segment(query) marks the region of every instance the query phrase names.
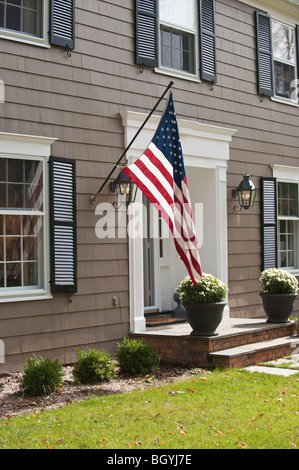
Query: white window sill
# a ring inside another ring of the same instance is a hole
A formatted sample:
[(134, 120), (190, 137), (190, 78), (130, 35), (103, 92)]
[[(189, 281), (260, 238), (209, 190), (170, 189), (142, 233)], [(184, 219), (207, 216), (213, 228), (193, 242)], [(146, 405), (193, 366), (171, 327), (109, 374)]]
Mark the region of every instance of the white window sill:
[(166, 68), (160, 67), (158, 68), (154, 68), (155, 72), (161, 74), (169, 76), (176, 78), (180, 78), (186, 80), (188, 80), (194, 82), (201, 83), (200, 78), (199, 80), (198, 76), (190, 74), (184, 72), (176, 71), (177, 70)]
[(296, 107), (299, 107), (299, 103), (292, 100), (276, 97), (271, 97), (271, 100), (275, 102), (282, 103), (280, 104), (285, 104)]
[(21, 43), (33, 45), (46, 48), (50, 48), (50, 44), (43, 38), (40, 38), (32, 36), (25, 35), (20, 33), (20, 34), (16, 32), (3, 29), (1, 30), (0, 31), (0, 38), (9, 40)]
[(6, 295), (0, 296), (0, 304), (3, 303), (20, 302), (27, 301), (42, 300), (51, 299), (53, 298), (52, 294), (45, 293), (41, 294), (36, 294), (31, 292), (30, 294), (22, 294)]

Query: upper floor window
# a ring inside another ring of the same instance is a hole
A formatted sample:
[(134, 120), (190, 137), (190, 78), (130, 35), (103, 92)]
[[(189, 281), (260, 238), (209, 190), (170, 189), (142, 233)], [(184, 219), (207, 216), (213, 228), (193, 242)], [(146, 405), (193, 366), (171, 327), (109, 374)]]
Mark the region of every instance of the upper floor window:
[(174, 69), (192, 74), (196, 74), (197, 69), (196, 64), (197, 61), (195, 52), (195, 48), (198, 27), (196, 19), (197, 15), (196, 0), (189, 0), (182, 2), (179, 0), (160, 0), (159, 5), (160, 37), (160, 50), (161, 48), (160, 66)]
[(70, 49), (74, 49), (75, 45), (75, 0), (0, 0), (0, 37), (6, 39), (47, 47), (51, 44), (56, 45)]
[(258, 80), (258, 90), (260, 94), (274, 97), (282, 101), (292, 104), (298, 104), (297, 87), (298, 52), (296, 49), (296, 29), (295, 25), (284, 23), (275, 19), (271, 19), (269, 15), (260, 11), (256, 11), (257, 29), (257, 58)]
[(43, 20), (43, 0), (0, 0), (0, 27), (21, 33), (27, 34), (41, 38), (44, 36)]
[(293, 27), (287, 25), (277, 21), (272, 21), (272, 37), (273, 49), (274, 71), (274, 91), (276, 96), (285, 98), (292, 99), (292, 94), (294, 90), (294, 81), (296, 77), (296, 67), (295, 44), (295, 31)]
[(215, 20), (215, 0), (170, 0), (136, 0), (136, 64), (155, 67), (156, 71), (185, 78), (198, 80), (199, 78), (213, 82), (217, 82), (216, 65), (216, 43)]

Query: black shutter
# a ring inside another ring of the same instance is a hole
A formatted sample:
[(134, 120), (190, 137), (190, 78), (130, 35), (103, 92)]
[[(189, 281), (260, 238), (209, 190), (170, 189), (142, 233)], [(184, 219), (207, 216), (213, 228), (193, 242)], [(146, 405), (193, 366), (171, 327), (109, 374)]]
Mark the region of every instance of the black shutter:
[(150, 66), (154, 67), (158, 66), (157, 22), (157, 0), (136, 0), (136, 63), (140, 65)]
[(216, 45), (215, 22), (215, 4), (214, 0), (199, 0), (199, 26), (200, 48), (200, 68), (201, 78), (216, 83), (217, 79), (216, 68)]
[(271, 17), (265, 13), (260, 11), (256, 11), (257, 44), (257, 59), (258, 81), (258, 93), (264, 95), (273, 96), (274, 92), (273, 85), (273, 72), (272, 49), (271, 24)]
[(53, 293), (73, 293), (77, 291), (77, 271), (76, 266), (77, 262), (76, 249), (76, 181), (75, 160), (51, 156), (49, 161), (50, 165), (50, 227), (51, 249), (51, 289)]
[(75, 45), (75, 0), (50, 0), (50, 40), (51, 44), (60, 46), (71, 49), (74, 49)]
[(262, 271), (269, 268), (273, 268), (277, 267), (277, 191), (276, 178), (261, 178), (261, 213), (262, 221), (261, 219), (262, 237)]

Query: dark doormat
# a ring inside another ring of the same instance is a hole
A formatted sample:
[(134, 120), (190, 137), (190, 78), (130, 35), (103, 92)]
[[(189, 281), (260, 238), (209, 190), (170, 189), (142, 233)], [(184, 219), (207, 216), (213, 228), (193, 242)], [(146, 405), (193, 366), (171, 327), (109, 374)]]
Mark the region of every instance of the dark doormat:
[(187, 321), (185, 320), (187, 319), (164, 316), (150, 316), (146, 317), (146, 327), (151, 327), (160, 326), (178, 323), (183, 323)]

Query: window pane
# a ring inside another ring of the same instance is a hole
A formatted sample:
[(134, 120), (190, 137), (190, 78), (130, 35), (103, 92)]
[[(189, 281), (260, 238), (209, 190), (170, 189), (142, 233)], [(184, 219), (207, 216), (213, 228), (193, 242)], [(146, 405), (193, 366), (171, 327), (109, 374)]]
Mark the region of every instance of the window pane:
[(22, 31), (33, 35), (38, 35), (37, 28), (37, 13), (34, 11), (26, 9), (24, 9), (23, 14), (23, 24)]
[(2, 237), (0, 237), (0, 262), (3, 262), (4, 260), (4, 238)]
[(38, 264), (39, 263), (36, 262), (32, 263), (24, 263), (24, 286), (37, 286), (38, 284)]
[(181, 51), (178, 49), (174, 49), (176, 48), (172, 49), (172, 68), (179, 69), (177, 70), (182, 70), (182, 64), (181, 55)]
[(295, 64), (295, 57), (294, 34), (294, 28), (276, 21), (273, 21), (272, 24), (273, 48), (273, 54), (276, 59), (285, 61), (289, 61)]
[(7, 207), (7, 185), (2, 183), (0, 183), (0, 207), (3, 208)]
[(288, 252), (288, 267), (293, 267), (295, 265), (294, 260), (294, 252), (290, 251), (292, 252)]
[(298, 217), (298, 185), (291, 183), (284, 183), (278, 182), (278, 215), (283, 216), (293, 216)]
[(288, 238), (288, 249), (293, 250), (294, 250), (294, 235), (292, 234), (293, 235), (289, 235)]
[(274, 60), (274, 67), (275, 95), (283, 97), (290, 99), (294, 90), (293, 82), (295, 78), (295, 67), (291, 65), (282, 63)]
[(7, 177), (6, 179), (6, 164), (7, 160), (3, 158), (0, 158), (0, 181), (6, 181)]
[(22, 285), (21, 263), (7, 263), (6, 266), (6, 286), (9, 287), (18, 287)]
[(12, 215), (10, 216), (6, 216), (5, 219), (6, 231), (6, 235), (16, 235), (20, 236), (21, 234), (21, 216), (16, 215)]
[(21, 238), (19, 237), (7, 237), (6, 240), (6, 261), (20, 261), (21, 259), (21, 244), (20, 242)]
[(8, 160), (8, 181), (11, 182), (22, 182), (23, 180), (23, 160), (14, 159), (12, 160)]
[(37, 261), (38, 257), (37, 243), (37, 239), (34, 237), (25, 237), (23, 240), (24, 245), (23, 246), (23, 257), (24, 261), (33, 261), (33, 260)]
[(37, 9), (37, 0), (23, 0), (23, 4), (25, 8)]
[(163, 45), (171, 47), (171, 32), (167, 30), (163, 29), (161, 29), (161, 37)]
[(8, 5), (7, 4), (6, 15), (6, 28), (17, 31), (21, 31), (21, 8)]
[(8, 202), (7, 206), (10, 208), (23, 208), (24, 206), (24, 185), (22, 184), (9, 184), (8, 187)]
[(4, 6), (1, 2), (0, 4), (0, 27), (3, 27), (4, 25)]
[(4, 265), (0, 263), (0, 287), (4, 287)]

